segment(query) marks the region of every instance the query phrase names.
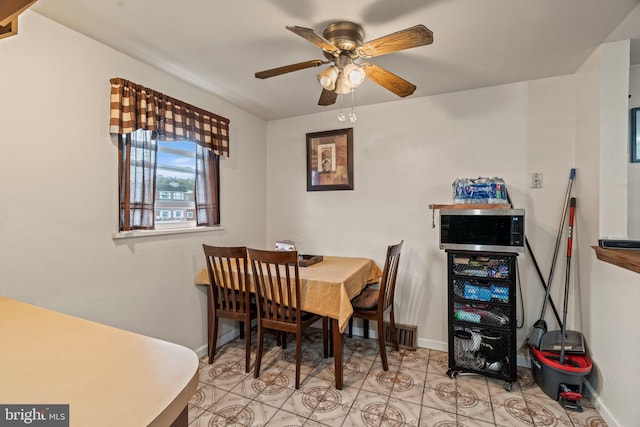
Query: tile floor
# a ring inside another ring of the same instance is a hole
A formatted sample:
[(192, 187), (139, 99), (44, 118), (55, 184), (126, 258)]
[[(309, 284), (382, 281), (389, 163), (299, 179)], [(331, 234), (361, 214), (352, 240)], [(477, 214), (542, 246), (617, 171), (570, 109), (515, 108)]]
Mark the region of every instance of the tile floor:
[[(457, 427), (516, 426), (601, 427), (607, 425), (589, 402), (583, 399), (583, 413), (565, 411), (558, 402), (552, 400), (536, 385), (529, 369), (519, 368), (518, 382), (513, 384), (512, 392), (505, 391), (504, 381), (462, 373), (454, 380), (446, 376), (448, 365), (447, 353), (420, 348), (416, 351), (389, 352), (389, 372), (382, 370), (376, 341), (345, 337), (344, 354), (345, 365), (343, 390), (335, 390), (333, 358), (322, 359), (321, 330), (312, 328), (304, 335), (300, 390), (295, 390), (295, 342), (289, 342), (286, 351), (275, 345), (275, 337), (265, 335), (265, 350), (260, 378), (254, 379), (252, 370), (246, 375), (244, 367), (244, 340), (237, 339), (219, 348), (213, 365), (207, 364), (206, 357), (201, 359), (199, 388), (189, 403), (189, 426), (320, 426), (343, 427), (390, 426)], [(255, 346), (254, 342), (251, 369), (255, 360)], [(257, 338), (254, 330), (251, 339)]]

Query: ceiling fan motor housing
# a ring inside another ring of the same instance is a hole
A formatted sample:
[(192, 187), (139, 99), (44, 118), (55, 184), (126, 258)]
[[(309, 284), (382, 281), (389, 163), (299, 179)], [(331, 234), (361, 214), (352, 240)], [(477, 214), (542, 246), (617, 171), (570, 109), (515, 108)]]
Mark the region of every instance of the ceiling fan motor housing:
[(331, 24), (326, 27), (323, 33), (323, 37), (341, 50), (351, 52), (355, 50), (358, 46), (362, 45), (364, 38), (364, 32), (361, 26), (352, 22), (342, 21), (340, 22), (336, 22)]

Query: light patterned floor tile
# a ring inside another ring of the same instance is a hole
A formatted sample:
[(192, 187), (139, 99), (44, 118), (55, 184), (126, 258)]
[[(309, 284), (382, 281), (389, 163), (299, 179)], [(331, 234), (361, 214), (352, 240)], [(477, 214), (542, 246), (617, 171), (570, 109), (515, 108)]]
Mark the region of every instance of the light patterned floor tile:
[(203, 408), (189, 404), (188, 405), (188, 418), (190, 422), (202, 415), (205, 410)]
[(326, 388), (321, 389), (307, 389), (306, 391), (298, 390), (294, 391), (289, 398), (283, 404), (280, 409), (297, 414), (307, 419), (313, 412), (318, 403), (317, 396), (322, 396), (326, 390)]
[[(354, 340), (345, 340), (344, 344), (345, 352), (349, 351), (349, 355), (368, 359), (375, 360), (379, 354), (379, 349), (376, 340), (352, 339)], [(381, 363), (379, 362), (381, 368)]]
[(218, 401), (229, 392), (225, 390), (205, 383), (200, 383), (198, 388), (194, 394), (191, 398), (189, 404), (203, 409), (207, 409), (212, 406), (214, 402)]
[(406, 381), (406, 377), (403, 381), (395, 383), (393, 389), (391, 396), (393, 398), (401, 399), (407, 402), (414, 404), (421, 405), (424, 392), (424, 387), (421, 385), (417, 385), (412, 382)]
[(421, 387), (424, 387), (425, 385), (427, 373), (425, 369), (416, 369), (408, 367), (406, 367), (403, 363), (397, 371), (398, 381), (404, 382), (404, 378), (410, 378), (413, 385)]
[(575, 427), (607, 427), (607, 424), (603, 418), (599, 415), (595, 409), (591, 407), (587, 407), (587, 405), (583, 404), (583, 412), (578, 412), (568, 411), (567, 413), (573, 423)]
[(492, 403), (496, 425), (502, 427), (533, 427), (534, 425), (533, 420), (530, 414), (525, 400), (520, 397), (512, 397), (512, 398), (504, 400), (505, 405), (501, 405)]
[(451, 387), (455, 388), (455, 380), (452, 379), (446, 376), (442, 375), (438, 373), (427, 372), (425, 379), (425, 387), (434, 389), (441, 384), (447, 384), (451, 385)]
[(380, 423), (377, 419), (375, 421), (369, 419), (369, 415), (364, 413), (358, 409), (352, 407), (349, 411), (341, 427), (379, 427)]
[[(373, 360), (356, 357), (352, 357), (344, 361), (343, 368), (343, 387), (353, 387), (359, 389), (367, 376), (374, 362)], [(322, 362), (317, 366), (322, 369), (319, 373), (318, 376), (328, 380), (335, 384), (335, 369), (334, 362), (331, 358), (331, 362), (325, 364)]]
[(243, 396), (249, 399), (254, 399), (260, 394), (262, 390), (266, 388), (265, 380), (266, 380), (265, 376), (261, 379), (256, 379), (252, 376), (246, 376), (244, 380), (241, 381), (229, 391), (235, 394)]
[(494, 422), (494, 418), (492, 405), (489, 399), (481, 399), (479, 395), (471, 388), (467, 387), (472, 383), (465, 383), (457, 382), (456, 387), (456, 401), (457, 413), (458, 415), (493, 423)]
[(448, 357), (447, 353), (440, 352), (436, 351), (432, 351), (428, 362), (427, 371), (431, 373), (435, 373), (440, 375), (445, 376), (448, 370)]
[(385, 410), (385, 417), (399, 421), (408, 426), (413, 426), (417, 427), (419, 423), (421, 412), (421, 407), (420, 403), (413, 403), (400, 398), (391, 397)]
[(391, 380), (395, 375), (396, 371), (391, 370), (387, 371), (380, 369), (373, 368), (369, 371), (369, 375), (364, 380), (361, 388), (378, 394), (389, 396), (391, 394), (393, 387), (393, 383)]
[(208, 408), (207, 411), (215, 414), (227, 419), (234, 417), (243, 411), (245, 407), (252, 401), (242, 396), (231, 393), (227, 393), (219, 400), (214, 402), (213, 405)]
[(309, 417), (309, 421), (314, 421), (320, 424), (330, 426), (341, 426), (345, 419), (348, 413), (350, 408), (327, 399), (323, 399), (318, 404), (313, 412)]
[(464, 416), (458, 415), (457, 420), (457, 427), (494, 427), (495, 423), (492, 421), (486, 421), (478, 419), (469, 418)]
[[(505, 390), (505, 380), (459, 372), (455, 380), (448, 377), (448, 355), (444, 352), (426, 349), (392, 351), (388, 345), (389, 371), (383, 371), (376, 339), (345, 338), (344, 357), (344, 381), (342, 390), (335, 390), (334, 358), (323, 359), (322, 331), (311, 329), (309, 334), (303, 336), (304, 352), (301, 373), (301, 388), (295, 391), (295, 343), (290, 333), (286, 351), (276, 344), (274, 334), (266, 334), (261, 373), (258, 379), (244, 372), (244, 340), (237, 339), (217, 349), (215, 361), (209, 366), (207, 355), (199, 359), (199, 386), (188, 406), (190, 427), (234, 426), (375, 427), (592, 427), (606, 427), (606, 423), (587, 400), (583, 400), (584, 413), (568, 411), (544, 393), (535, 382), (530, 369), (518, 366), (518, 381), (513, 383), (510, 391)], [(255, 364), (256, 343), (252, 342), (252, 360)], [(257, 338), (254, 330), (252, 341)]]
[[(302, 390), (306, 388), (313, 387), (323, 387), (327, 388), (332, 386), (332, 382), (322, 377), (312, 376), (304, 372), (301, 368), (300, 377), (300, 389)], [(289, 387), (295, 390), (295, 364), (290, 366), (289, 366), (281, 372), (281, 375), (285, 375), (288, 379)]]
[(254, 380), (252, 387), (259, 392), (255, 400), (269, 405), (274, 407), (279, 408), (286, 402), (294, 391), (287, 377), (281, 373), (271, 373), (263, 375), (260, 379)]
[(421, 412), (420, 427), (457, 427), (457, 417), (455, 413), (446, 412), (442, 411), (432, 408), (423, 406)]
[(278, 410), (273, 416), (265, 425), (269, 427), (281, 427), (285, 426), (290, 427), (296, 427), (294, 426), (302, 427), (307, 420), (305, 417), (282, 410)]
[[(393, 350), (393, 347), (389, 346), (386, 347), (387, 351), (387, 359), (389, 367), (393, 366), (398, 367), (401, 365), (403, 358), (403, 354), (401, 350), (397, 351)], [(380, 358), (380, 362), (381, 364), (381, 360)]]
[(564, 408), (559, 403), (551, 401), (550, 399), (545, 396), (541, 396), (523, 393), (526, 402), (536, 427), (573, 427), (573, 424)]
[(342, 390), (338, 390), (332, 385), (328, 388), (324, 397), (325, 399), (333, 401), (339, 404), (350, 408), (354, 402), (357, 398), (360, 391), (358, 388), (345, 386)]
[(425, 371), (430, 355), (430, 350), (428, 349), (419, 348), (414, 351), (409, 350), (401, 349), (402, 358), (402, 362), (401, 367), (406, 368)]
[(222, 426), (226, 426), (226, 420), (225, 418), (210, 412), (205, 411), (194, 420), (189, 423), (189, 427), (199, 427)]
[(490, 394), (486, 378), (481, 376), (461, 376), (456, 379), (456, 385), (472, 391), (476, 396), (478, 398), (490, 402)]
[(362, 416), (366, 421), (364, 422), (368, 425), (376, 425), (388, 427), (400, 427), (405, 426), (404, 419), (404, 414), (396, 407), (397, 406), (379, 403), (372, 403), (365, 406), (362, 411)]
[(361, 389), (357, 396), (357, 397), (352, 406), (354, 408), (363, 411), (367, 407), (374, 404), (386, 406), (389, 399), (388, 395), (382, 395), (363, 389)]
[(275, 408), (269, 405), (256, 401), (251, 401), (246, 407), (252, 414), (252, 423), (247, 425), (258, 427), (261, 426), (265, 426), (270, 419), (278, 412), (278, 408)]
[(446, 412), (456, 413), (456, 398), (455, 383), (444, 383), (434, 389), (425, 387), (422, 402), (422, 406), (424, 406)]

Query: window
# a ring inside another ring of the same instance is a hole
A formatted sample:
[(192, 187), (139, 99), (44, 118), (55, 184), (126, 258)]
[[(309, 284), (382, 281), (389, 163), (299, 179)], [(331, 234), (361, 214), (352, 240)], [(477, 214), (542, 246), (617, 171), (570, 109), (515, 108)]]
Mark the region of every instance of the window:
[[(157, 140), (154, 132), (140, 129), (130, 134), (123, 135), (121, 139), (121, 197), (130, 197), (130, 228), (123, 227), (125, 216), (123, 206), (127, 204), (121, 200), (121, 230), (134, 229), (163, 229), (196, 227), (199, 209), (211, 209), (212, 204), (216, 215), (214, 225), (219, 223), (217, 203), (219, 190), (218, 156), (193, 142), (188, 141), (170, 142)], [(205, 188), (200, 193), (201, 206), (204, 201), (204, 208), (198, 208), (197, 185)], [(130, 182), (127, 196), (125, 183), (128, 177)], [(125, 172), (127, 163), (129, 167), (129, 177)], [(207, 162), (212, 159), (213, 169)], [(213, 225), (204, 222), (202, 225)]]
[[(156, 200), (174, 203), (165, 210), (176, 210), (176, 203), (192, 202), (196, 226), (211, 226), (220, 224), (219, 193), (219, 156), (229, 155), (229, 119), (220, 116), (151, 89), (120, 78), (112, 78), (111, 84), (109, 132), (118, 137), (119, 159), (119, 231), (140, 230), (151, 230), (156, 228), (156, 219), (163, 216), (157, 212)], [(177, 178), (165, 174), (169, 172), (182, 173), (193, 170), (193, 188), (188, 190), (179, 180), (189, 180), (185, 177)], [(173, 163), (164, 156), (175, 155), (182, 160), (195, 161), (195, 167)], [(193, 148), (165, 145), (165, 143), (181, 144), (194, 143)], [(180, 206), (180, 210), (186, 211), (185, 206)], [(165, 183), (169, 188), (162, 188)]]
[(176, 226), (185, 227), (196, 227), (196, 222), (193, 216), (185, 219), (184, 212), (189, 209), (194, 210), (195, 206), (194, 193), (195, 189), (196, 143), (186, 141), (178, 142), (168, 142), (158, 141), (157, 146), (156, 197), (154, 208), (156, 212), (163, 209), (172, 208), (172, 222), (165, 221), (162, 225), (156, 223), (156, 228), (171, 228)]

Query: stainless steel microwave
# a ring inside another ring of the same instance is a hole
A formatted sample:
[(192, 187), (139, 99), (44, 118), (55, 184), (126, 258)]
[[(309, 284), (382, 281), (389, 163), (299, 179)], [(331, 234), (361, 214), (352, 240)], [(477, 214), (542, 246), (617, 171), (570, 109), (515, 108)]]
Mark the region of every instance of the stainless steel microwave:
[(442, 209), (440, 213), (440, 249), (447, 249), (496, 252), (524, 252), (525, 232), (524, 209)]

